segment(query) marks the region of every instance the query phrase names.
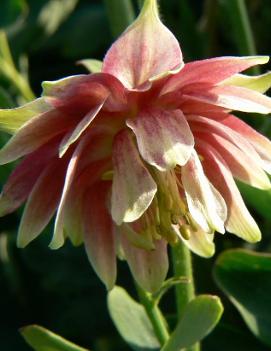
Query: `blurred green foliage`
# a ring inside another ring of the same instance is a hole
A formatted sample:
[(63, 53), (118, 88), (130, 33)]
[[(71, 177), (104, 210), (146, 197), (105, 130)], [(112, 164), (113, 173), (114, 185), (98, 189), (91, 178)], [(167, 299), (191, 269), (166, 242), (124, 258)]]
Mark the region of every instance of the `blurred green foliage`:
[[(47, 228), (43, 235), (26, 249), (20, 250), (16, 249), (15, 240), (21, 211), (0, 219), (0, 350), (30, 350), (17, 331), (22, 326), (30, 324), (39, 324), (86, 348), (96, 351), (129, 350), (128, 346), (121, 339), (111, 321), (106, 306), (106, 291), (92, 270), (88, 262), (83, 247), (74, 248), (68, 243), (59, 251), (51, 251), (47, 248), (53, 228)], [(23, 95), (23, 88), (16, 83), (21, 76), (27, 86), (29, 84), (37, 97), (41, 90), (40, 85), (43, 80), (54, 80), (68, 75), (86, 73), (85, 68), (75, 62), (89, 58), (102, 59), (113, 38), (112, 31), (113, 15), (104, 5), (109, 1), (93, 0), (0, 0), (0, 29), (6, 32), (17, 74), (11, 79), (6, 69), (0, 68), (0, 107), (12, 107), (22, 103), (29, 99), (32, 94)], [(270, 31), (271, 17), (270, 0), (255, 0), (246, 2), (251, 25), (248, 32), (241, 27), (244, 20), (237, 12), (235, 5), (242, 1), (228, 0), (160, 0), (160, 7), (163, 20), (180, 41), (186, 61), (213, 56), (257, 53), (268, 55), (271, 51)], [(194, 257), (196, 281), (198, 293), (212, 293), (222, 297), (225, 308), (225, 313), (217, 329), (203, 342), (203, 351), (218, 351), (230, 350), (263, 351), (268, 350), (250, 332), (236, 310), (217, 287), (212, 277), (212, 268), (218, 254), (227, 248), (249, 247), (240, 240), (230, 235), (223, 238), (217, 234), (217, 256), (209, 260)], [(249, 249), (271, 252), (271, 230), (270, 193), (256, 191), (242, 185), (241, 189), (263, 232), (263, 241)], [(136, 295), (126, 264), (120, 261), (118, 284), (126, 287), (132, 295)], [(162, 307), (168, 318), (169, 323), (173, 326), (175, 322), (173, 293), (169, 292), (162, 300)], [(266, 135), (271, 137), (271, 121), (258, 116), (254, 119), (249, 116), (246, 120)], [(4, 184), (11, 167), (0, 166), (0, 184)], [(1, 145), (7, 141), (7, 135), (1, 133), (0, 140)], [(141, 1), (132, 1), (135, 14)], [(0, 61), (5, 55), (0, 49)]]

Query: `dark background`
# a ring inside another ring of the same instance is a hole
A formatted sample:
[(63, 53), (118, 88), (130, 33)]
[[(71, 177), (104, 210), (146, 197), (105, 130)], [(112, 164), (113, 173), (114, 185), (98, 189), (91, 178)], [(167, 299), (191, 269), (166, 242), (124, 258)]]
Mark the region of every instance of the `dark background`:
[[(51, 226), (34, 242), (23, 250), (17, 249), (15, 243), (21, 212), (19, 211), (0, 220), (0, 351), (30, 351), (17, 330), (26, 324), (39, 324), (85, 347), (98, 351), (129, 350), (128, 346), (122, 341), (111, 321), (106, 306), (106, 290), (94, 273), (88, 262), (83, 247), (75, 248), (69, 243), (57, 251), (51, 251), (48, 246), (52, 233)], [(25, 67), (25, 61), (21, 58), (27, 55), (29, 63), (29, 78), (31, 86), (37, 97), (41, 92), (40, 84), (44, 80), (52, 80), (73, 74), (86, 73), (84, 68), (75, 64), (79, 60), (85, 58), (102, 59), (113, 40), (106, 10), (103, 1), (85, 0), (27, 0), (0, 0), (0, 27), (6, 31), (13, 56), (18, 66)], [(215, 56), (249, 54), (240, 37), (240, 31), (235, 14), (231, 7), (232, 0), (208, 0), (204, 1), (160, 0), (160, 8), (163, 21), (174, 33), (180, 41), (185, 61)], [(263, 231), (263, 241), (253, 247), (230, 235), (216, 236), (217, 252), (216, 256), (209, 260), (194, 257), (197, 292), (212, 293), (222, 296), (226, 311), (220, 324), (214, 333), (205, 340), (203, 351), (213, 351), (222, 350), (266, 351), (265, 347), (252, 336), (238, 314), (215, 285), (212, 276), (212, 267), (217, 255), (223, 250), (234, 247), (247, 247), (260, 251), (270, 252), (271, 246), (270, 230), (271, 226), (271, 193), (242, 188), (249, 207)], [(270, 29), (271, 21), (271, 0), (252, 0), (247, 2), (248, 11), (258, 54), (268, 55), (271, 51)], [(15, 107), (23, 101), (20, 95), (0, 68), (0, 107)], [(132, 295), (135, 295), (132, 281), (125, 263), (119, 263), (118, 284), (126, 287)], [(268, 136), (271, 134), (271, 122), (267, 118), (248, 116), (245, 120)], [(170, 321), (174, 322), (174, 299), (171, 291), (162, 302), (162, 307)], [(8, 165), (0, 167), (0, 184), (3, 185), (12, 166)], [(7, 135), (1, 134), (2, 145), (7, 139)], [(61, 5), (51, 10), (52, 3)], [(74, 5), (74, 10), (68, 11), (69, 5)], [(137, 1), (133, 5), (138, 12)], [(263, 70), (268, 70), (268, 65)]]

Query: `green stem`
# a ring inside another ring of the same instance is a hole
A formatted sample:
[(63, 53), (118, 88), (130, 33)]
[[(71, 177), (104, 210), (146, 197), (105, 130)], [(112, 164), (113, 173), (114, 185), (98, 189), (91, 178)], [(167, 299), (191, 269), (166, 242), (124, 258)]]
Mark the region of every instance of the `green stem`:
[[(252, 30), (247, 10), (246, 5), (244, 0), (228, 0), (224, 3), (227, 8), (229, 17), (234, 30), (235, 30), (235, 35), (234, 35), (239, 52), (242, 55), (257, 55), (256, 47)], [(259, 67), (253, 67), (251, 70), (253, 73), (258, 74), (260, 73)]]
[(152, 324), (155, 333), (162, 347), (164, 345), (169, 338), (169, 335), (166, 322), (164, 317), (161, 312), (159, 308), (152, 298), (151, 294), (145, 291), (137, 285), (137, 289), (140, 300), (145, 309)]
[(131, 0), (104, 0), (104, 1), (106, 8), (112, 35), (115, 37), (119, 36), (135, 19), (135, 15), (133, 5)]
[[(195, 292), (193, 276), (192, 262), (191, 258), (191, 254), (188, 248), (180, 241), (172, 249), (172, 256), (174, 275), (176, 277), (180, 277), (180, 276), (188, 278), (188, 283), (184, 284), (180, 284), (176, 285), (175, 289), (176, 295), (176, 300), (178, 320), (182, 318), (184, 310), (186, 306), (195, 296)], [(185, 349), (185, 351), (199, 351), (201, 345), (197, 344), (189, 348)]]

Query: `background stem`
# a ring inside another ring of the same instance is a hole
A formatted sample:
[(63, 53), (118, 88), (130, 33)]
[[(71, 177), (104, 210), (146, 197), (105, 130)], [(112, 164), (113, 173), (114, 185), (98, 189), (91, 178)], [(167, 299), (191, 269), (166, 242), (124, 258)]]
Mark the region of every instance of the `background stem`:
[(142, 288), (137, 285), (137, 289), (140, 300), (146, 311), (152, 324), (155, 333), (162, 347), (165, 344), (169, 337), (169, 335), (166, 322), (158, 306), (157, 305), (153, 300), (151, 294), (143, 290)]
[[(178, 321), (182, 318), (184, 309), (191, 299), (192, 300), (195, 296), (195, 292), (193, 276), (193, 272), (191, 256), (190, 250), (180, 241), (172, 249), (172, 256), (174, 275), (176, 277), (185, 277), (188, 279), (188, 283), (184, 284), (180, 284), (176, 285), (175, 289), (176, 295), (176, 302)], [(185, 349), (185, 351), (200, 351), (200, 344), (198, 343), (193, 346), (189, 348)]]

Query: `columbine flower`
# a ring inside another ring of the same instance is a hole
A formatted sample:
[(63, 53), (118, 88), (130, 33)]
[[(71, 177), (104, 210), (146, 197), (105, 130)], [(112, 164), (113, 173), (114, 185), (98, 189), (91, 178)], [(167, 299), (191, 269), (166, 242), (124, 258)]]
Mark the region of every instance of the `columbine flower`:
[(271, 99), (262, 94), (270, 82), (269, 75), (251, 78), (236, 74), (254, 65), (268, 62), (268, 57), (221, 57), (184, 64), (180, 47), (174, 36), (159, 20), (156, 1), (146, 0), (139, 17), (110, 48), (104, 59), (101, 73), (73, 76), (54, 82), (45, 82), (43, 97), (16, 109), (0, 111), (0, 121), (3, 129), (15, 134), (0, 152), (1, 165), (24, 157), (11, 175), (2, 192), (0, 203), (1, 215), (10, 213), (27, 200), (18, 235), (18, 246), (23, 247), (39, 235), (56, 211), (55, 229), (50, 248), (60, 248), (67, 236), (75, 245), (84, 241), (89, 258), (96, 272), (109, 288), (114, 285), (116, 274), (116, 252), (125, 257), (137, 281), (147, 290), (156, 290), (164, 279), (168, 270), (167, 244), (182, 240), (194, 252), (203, 256), (211, 256), (214, 252), (213, 235), (215, 231), (224, 233), (225, 229), (250, 242), (260, 240), (260, 230), (246, 208), (234, 181), (234, 177), (261, 189), (271, 188), (266, 172), (271, 172), (271, 144), (268, 140), (232, 114), (231, 110), (268, 114), (271, 110)]

